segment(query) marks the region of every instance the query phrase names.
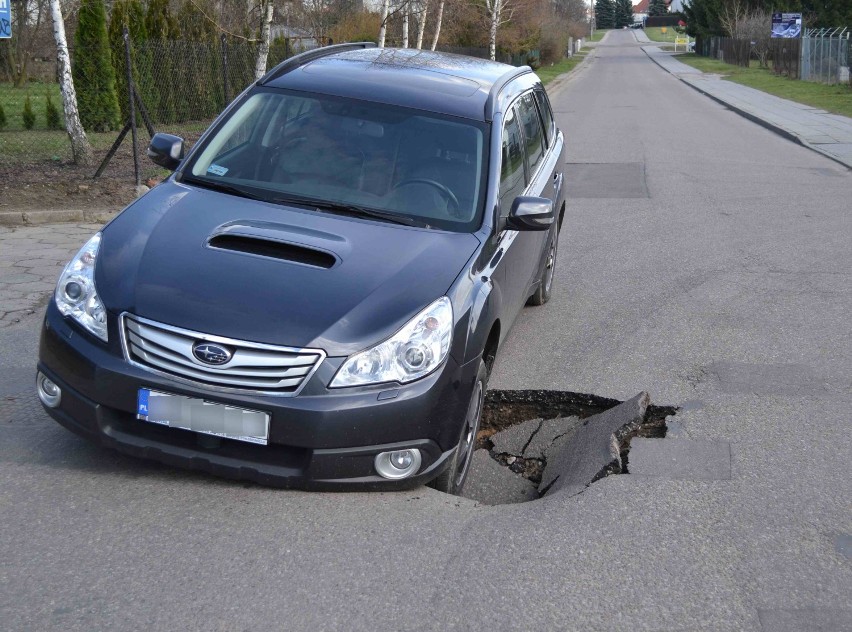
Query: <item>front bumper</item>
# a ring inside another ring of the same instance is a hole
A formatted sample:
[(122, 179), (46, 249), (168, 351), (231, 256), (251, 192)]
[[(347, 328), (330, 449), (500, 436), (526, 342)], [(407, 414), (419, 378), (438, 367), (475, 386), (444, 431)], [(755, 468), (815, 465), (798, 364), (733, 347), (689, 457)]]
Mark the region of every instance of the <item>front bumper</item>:
[[(429, 481), (444, 470), (457, 442), (473, 384), (477, 363), (460, 366), (451, 358), (436, 372), (407, 386), (395, 384), (331, 390), (326, 387), (344, 358), (327, 358), (298, 397), (225, 394), (212, 387), (196, 387), (132, 366), (123, 359), (117, 339), (110, 331), (110, 345), (104, 346), (63, 317), (51, 302), (47, 310), (41, 336), (39, 369), (63, 390), (59, 407), (44, 409), (63, 426), (99, 444), (135, 456), (230, 478), (250, 480), (266, 485), (307, 489), (406, 489)], [(218, 438), (144, 422), (136, 418), (137, 393), (141, 387), (263, 411), (270, 414), (269, 443), (265, 446)], [(375, 473), (374, 460), (377, 453), (417, 447), (423, 458), (418, 474), (403, 480), (386, 480)]]

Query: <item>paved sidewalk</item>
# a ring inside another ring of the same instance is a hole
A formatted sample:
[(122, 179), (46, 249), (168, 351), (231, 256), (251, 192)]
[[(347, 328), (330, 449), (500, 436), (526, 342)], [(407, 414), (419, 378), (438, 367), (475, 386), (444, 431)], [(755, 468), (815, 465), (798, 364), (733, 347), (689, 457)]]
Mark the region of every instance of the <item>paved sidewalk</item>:
[(69, 260), (89, 238), (101, 228), (101, 224), (77, 224), (46, 225), (11, 228), (0, 227), (0, 329), (18, 322), (25, 317), (43, 310), (63, 268)]
[[(852, 118), (834, 114), (812, 107), (777, 97), (755, 89), (722, 79), (719, 75), (703, 73), (679, 61), (675, 57), (655, 46), (643, 46), (642, 50), (659, 66), (694, 88), (742, 115), (774, 131), (830, 158), (852, 169)], [(635, 32), (637, 40), (641, 41), (639, 32)], [(641, 37), (648, 38), (642, 32)]]

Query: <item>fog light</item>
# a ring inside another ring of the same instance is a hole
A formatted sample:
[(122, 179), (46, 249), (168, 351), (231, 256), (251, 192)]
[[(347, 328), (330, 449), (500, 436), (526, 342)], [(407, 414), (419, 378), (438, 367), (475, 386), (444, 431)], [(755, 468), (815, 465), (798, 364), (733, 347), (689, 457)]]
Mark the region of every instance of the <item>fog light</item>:
[(52, 408), (57, 408), (61, 400), (61, 389), (40, 371), (37, 376), (37, 390), (39, 398), (45, 406)]
[(422, 460), (420, 452), (418, 448), (379, 453), (375, 459), (375, 468), (378, 474), (383, 477), (389, 479), (399, 479), (406, 478), (414, 474), (419, 470)]

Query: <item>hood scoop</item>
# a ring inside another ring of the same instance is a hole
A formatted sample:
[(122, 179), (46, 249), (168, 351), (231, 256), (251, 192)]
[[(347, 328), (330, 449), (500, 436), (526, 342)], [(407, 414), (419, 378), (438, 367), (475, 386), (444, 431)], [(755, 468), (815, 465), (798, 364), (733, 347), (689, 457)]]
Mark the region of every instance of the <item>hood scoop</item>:
[(329, 269), (335, 266), (338, 260), (334, 255), (328, 252), (304, 245), (271, 239), (263, 236), (227, 233), (213, 236), (208, 241), (208, 247), (220, 250), (225, 250), (274, 259), (325, 269)]

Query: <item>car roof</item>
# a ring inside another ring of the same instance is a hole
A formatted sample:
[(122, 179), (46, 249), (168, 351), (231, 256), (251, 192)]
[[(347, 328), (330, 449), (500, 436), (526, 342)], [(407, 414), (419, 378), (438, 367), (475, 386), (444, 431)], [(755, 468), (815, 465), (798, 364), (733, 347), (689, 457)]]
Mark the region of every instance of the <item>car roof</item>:
[(499, 89), (514, 77), (533, 72), (527, 67), (518, 68), (498, 62), (453, 54), (413, 49), (379, 48), (360, 48), (343, 50), (318, 57), (307, 58), (303, 64), (293, 65), (285, 62), (260, 83), (266, 86), (313, 92), (385, 103), (478, 120), (490, 120), (490, 113), (485, 110), (494, 103), (492, 89)]

